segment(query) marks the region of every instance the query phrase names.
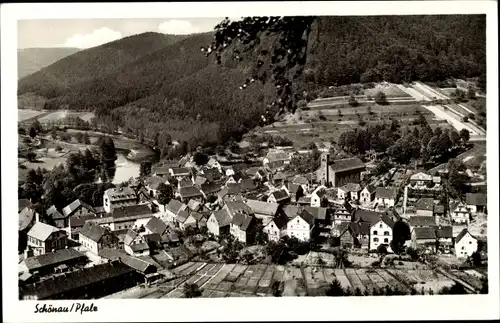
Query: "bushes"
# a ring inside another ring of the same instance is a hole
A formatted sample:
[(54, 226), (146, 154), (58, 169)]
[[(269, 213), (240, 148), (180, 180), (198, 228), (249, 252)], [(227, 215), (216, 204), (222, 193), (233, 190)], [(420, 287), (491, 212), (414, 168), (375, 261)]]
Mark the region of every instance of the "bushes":
[(375, 102), (380, 105), (387, 105), (388, 103), (387, 99), (386, 94), (381, 91), (379, 91), (375, 96)]

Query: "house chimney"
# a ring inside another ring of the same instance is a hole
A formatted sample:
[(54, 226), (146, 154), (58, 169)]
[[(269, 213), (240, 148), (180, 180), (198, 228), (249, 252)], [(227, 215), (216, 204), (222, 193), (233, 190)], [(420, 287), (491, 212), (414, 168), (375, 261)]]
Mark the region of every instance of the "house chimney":
[(39, 215), (39, 213), (37, 212), (35, 212), (35, 220), (36, 222), (40, 222)]

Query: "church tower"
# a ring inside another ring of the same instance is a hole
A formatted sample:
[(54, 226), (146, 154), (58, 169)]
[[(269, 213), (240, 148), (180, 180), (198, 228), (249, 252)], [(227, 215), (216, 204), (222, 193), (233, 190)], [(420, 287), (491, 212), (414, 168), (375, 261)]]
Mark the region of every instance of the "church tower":
[(321, 181), (320, 181), (322, 185), (328, 186), (329, 180), (329, 153), (327, 152), (325, 152), (321, 154), (320, 164), (321, 174)]

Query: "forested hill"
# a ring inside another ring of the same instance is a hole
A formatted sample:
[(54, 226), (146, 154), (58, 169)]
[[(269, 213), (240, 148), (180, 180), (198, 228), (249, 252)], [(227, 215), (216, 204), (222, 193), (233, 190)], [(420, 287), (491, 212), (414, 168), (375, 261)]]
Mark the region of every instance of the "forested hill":
[(18, 64), (18, 79), (22, 78), (26, 76), (34, 73), (38, 71), (44, 67), (48, 66), (65, 57), (69, 56), (81, 50), (77, 48), (68, 48), (62, 47), (60, 48), (33, 48), (19, 49), (17, 54)]
[(21, 94), (27, 92), (35, 92), (48, 98), (63, 95), (68, 91), (72, 91), (78, 88), (79, 83), (105, 75), (128, 63), (132, 62), (143, 56), (158, 50), (176, 42), (186, 36), (167, 35), (159, 33), (148, 32), (141, 34), (127, 37), (95, 47), (80, 51), (70, 56), (66, 57), (39, 71), (20, 80), (18, 91)]
[[(192, 35), (179, 40), (151, 33), (124, 39), (72, 55), (19, 82), (19, 94), (33, 92), (48, 98), (46, 108), (56, 109), (63, 106), (73, 109), (96, 110), (98, 122), (110, 128), (119, 127), (140, 137), (153, 138), (158, 132), (161, 138), (167, 138), (169, 134), (176, 139), (188, 141), (192, 145), (199, 143), (219, 143), (256, 125), (273, 95), (273, 87), (268, 83), (264, 85), (254, 83), (244, 90), (238, 88), (250, 73), (249, 62), (226, 61), (220, 66), (215, 65), (212, 57), (206, 58), (199, 47), (211, 43), (213, 33)], [(452, 77), (462, 78), (479, 76), (485, 73), (485, 16), (419, 16), (343, 17), (321, 17), (315, 22), (309, 41), (306, 68), (297, 86), (312, 89), (333, 85), (385, 80), (395, 82), (416, 80), (434, 81)]]
[[(324, 85), (384, 81), (397, 83), (414, 80), (435, 81), (450, 77), (462, 78), (479, 76), (486, 73), (486, 15), (481, 15), (436, 15), (432, 16), (325, 17), (319, 20), (310, 38), (309, 55), (308, 63), (310, 68), (308, 75), (310, 81)], [(319, 26), (319, 36), (316, 30)]]

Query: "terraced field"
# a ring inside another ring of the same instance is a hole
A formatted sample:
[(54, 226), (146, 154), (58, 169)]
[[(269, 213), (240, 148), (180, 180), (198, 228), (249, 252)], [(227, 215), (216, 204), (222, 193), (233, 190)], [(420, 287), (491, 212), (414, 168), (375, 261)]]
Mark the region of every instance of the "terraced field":
[[(142, 287), (138, 286), (107, 297), (108, 298), (176, 298), (183, 297), (183, 288), (186, 283), (198, 285), (202, 292), (202, 297), (218, 298), (223, 297), (251, 297), (260, 296), (267, 297), (272, 296), (272, 286), (274, 282), (282, 283), (284, 287), (284, 296), (324, 296), (331, 282), (336, 278), (344, 288), (366, 290), (371, 293), (374, 288), (382, 288), (388, 285), (408, 291), (413, 287), (420, 293), (423, 287), (427, 294), (430, 288), (436, 293), (441, 287), (453, 285), (454, 281), (440, 272), (429, 269), (401, 269), (365, 268), (357, 269), (351, 268), (339, 269), (308, 266), (301, 268), (293, 266), (268, 265), (264, 264), (254, 265), (189, 262), (171, 270), (176, 275), (175, 279), (157, 284), (152, 287)], [(474, 287), (480, 287), (480, 280), (477, 272), (469, 273), (465, 271), (453, 271), (448, 274), (460, 279), (473, 282)]]

